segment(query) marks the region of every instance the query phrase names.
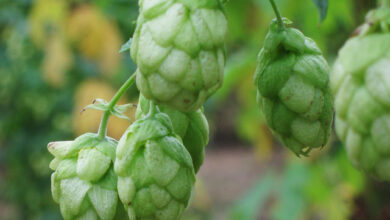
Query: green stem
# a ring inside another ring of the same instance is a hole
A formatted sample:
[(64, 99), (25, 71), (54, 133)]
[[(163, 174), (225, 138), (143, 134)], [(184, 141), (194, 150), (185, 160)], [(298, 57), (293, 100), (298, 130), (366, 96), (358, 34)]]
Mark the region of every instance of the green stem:
[(108, 106), (108, 108), (103, 114), (99, 129), (98, 134), (99, 137), (103, 138), (105, 137), (107, 132), (108, 120), (111, 114), (111, 112), (114, 107), (121, 97), (127, 90), (135, 81), (135, 75), (137, 74), (133, 73), (128, 79), (121, 87), (114, 96), (111, 100)]
[(275, 14), (277, 18), (278, 23), (280, 28), (283, 29), (285, 28), (285, 26), (283, 22), (282, 17), (274, 1), (275, 0), (269, 0), (271, 4)]

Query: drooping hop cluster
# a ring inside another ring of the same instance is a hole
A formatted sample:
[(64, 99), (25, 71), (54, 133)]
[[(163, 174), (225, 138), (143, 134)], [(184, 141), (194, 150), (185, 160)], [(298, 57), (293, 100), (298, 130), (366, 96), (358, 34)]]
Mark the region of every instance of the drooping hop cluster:
[(140, 13), (133, 39), (131, 50), (131, 55), (138, 67), (137, 74), (137, 86), (143, 95), (157, 104), (164, 105), (182, 111), (194, 111), (200, 108), (206, 99), (216, 91), (222, 84), (225, 59), (224, 48), (224, 42), (227, 29), (227, 22), (219, 0), (204, 0), (200, 1), (180, 0), (140, 0)]
[[(258, 89), (258, 102), (262, 107), (266, 122), (273, 132), (281, 141), (286, 146), (298, 155), (306, 155), (313, 148), (324, 146), (327, 142), (330, 133), (332, 121), (332, 99), (328, 87), (329, 75), (329, 67), (320, 50), (313, 40), (303, 35), (299, 30), (287, 27), (281, 28), (275, 19), (271, 24), (269, 32), (266, 37), (263, 47), (259, 54), (258, 62), (258, 66), (255, 73), (255, 84)], [(286, 19), (284, 21), (286, 24), (290, 22)]]
[(117, 186), (117, 177), (113, 170), (113, 162), (115, 158), (116, 141), (108, 138), (102, 139), (95, 134), (88, 133), (79, 137), (73, 141), (66, 141), (52, 142), (48, 144), (48, 149), (55, 157), (50, 164), (50, 168), (55, 171), (51, 177), (51, 185), (52, 195), (55, 202), (59, 203), (62, 216), (66, 219), (99, 219), (108, 220), (114, 218), (118, 201)]
[(367, 17), (367, 23), (360, 28), (360, 35), (349, 39), (340, 51), (331, 76), (331, 85), (332, 91), (335, 95), (335, 105), (336, 117), (335, 122), (336, 132), (341, 141), (345, 144), (349, 158), (353, 165), (358, 168), (373, 176), (383, 180), (390, 180), (390, 31), (390, 9), (382, 7), (369, 13)]
[(118, 191), (120, 199), (127, 209), (130, 219), (153, 219), (170, 220), (179, 219), (182, 213), (188, 204), (195, 178), (191, 157), (179, 138), (175, 136), (171, 122), (167, 114), (161, 113), (149, 114), (144, 118), (138, 120), (129, 127), (119, 142), (116, 154), (115, 171), (118, 176)]
[[(183, 143), (187, 150), (191, 155), (195, 171), (197, 173), (204, 160), (205, 148), (208, 143), (209, 139), (209, 128), (207, 120), (203, 112), (203, 108), (196, 111), (187, 113), (174, 110), (168, 107), (159, 106), (159, 110), (164, 113), (168, 115), (172, 122), (174, 132), (181, 137)], [(149, 112), (150, 108), (150, 101), (141, 95), (140, 96), (136, 114), (136, 119), (142, 118)]]

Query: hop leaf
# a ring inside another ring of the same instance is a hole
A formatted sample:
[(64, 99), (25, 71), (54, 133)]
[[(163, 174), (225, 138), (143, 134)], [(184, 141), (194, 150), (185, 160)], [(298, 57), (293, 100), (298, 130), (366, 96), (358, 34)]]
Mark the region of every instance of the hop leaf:
[[(279, 28), (276, 19), (271, 24), (270, 30), (265, 40), (264, 47), (259, 54), (258, 65), (255, 74), (255, 84), (258, 89), (258, 101), (262, 108), (268, 125), (276, 136), (281, 140), (283, 144), (289, 148), (297, 155), (307, 155), (312, 148), (317, 148), (323, 146), (327, 143), (330, 132), (332, 121), (332, 101), (328, 86), (328, 78), (329, 68), (327, 63), (314, 41), (304, 35), (296, 29), (290, 27), (282, 29)], [(290, 22), (285, 19), (284, 22), (289, 25)]]
[(180, 140), (173, 134), (173, 128), (168, 115), (162, 113), (158, 113), (139, 120), (132, 124), (122, 137), (118, 145), (115, 163), (115, 171), (118, 176), (118, 191), (120, 199), (127, 209), (130, 219), (142, 218), (157, 219), (179, 219), (183, 211), (188, 204), (195, 178), (191, 157)]
[(49, 167), (55, 171), (51, 177), (51, 183), (52, 195), (55, 202), (59, 203), (62, 216), (66, 219), (74, 219), (78, 218), (83, 219), (113, 219), (116, 212), (118, 197), (116, 190), (117, 178), (113, 173), (113, 162), (116, 145), (116, 141), (110, 138), (104, 139), (99, 139), (96, 134), (87, 133), (77, 138), (73, 141), (65, 141), (53, 142), (48, 144), (48, 149), (55, 157)]
[(131, 47), (131, 56), (138, 66), (137, 75), (137, 86), (145, 97), (159, 104), (167, 106), (180, 111), (193, 111), (199, 109), (208, 97), (214, 93), (222, 84), (225, 59), (224, 48), (224, 41), (227, 30), (227, 22), (219, 0), (191, 1), (186, 0), (176, 1), (157, 1), (145, 0), (140, 5), (140, 14)]
[(367, 20), (369, 24), (364, 24), (359, 35), (347, 41), (340, 51), (332, 72), (331, 79), (331, 87), (335, 97), (334, 101), (336, 114), (335, 125), (337, 135), (345, 145), (350, 160), (355, 167), (376, 178), (389, 181), (390, 179), (389, 165), (390, 141), (389, 137), (390, 127), (390, 57), (390, 35), (386, 26), (390, 25), (390, 10), (383, 7), (368, 13)]
[(82, 109), (82, 112), (88, 109), (92, 109), (102, 111), (107, 111), (109, 110), (111, 115), (113, 115), (119, 118), (125, 119), (130, 121), (130, 118), (123, 113), (134, 107), (137, 107), (133, 104), (131, 104), (115, 105), (110, 111), (109, 108), (109, 103), (102, 99), (98, 98), (94, 100), (92, 104), (87, 105), (86, 107)]

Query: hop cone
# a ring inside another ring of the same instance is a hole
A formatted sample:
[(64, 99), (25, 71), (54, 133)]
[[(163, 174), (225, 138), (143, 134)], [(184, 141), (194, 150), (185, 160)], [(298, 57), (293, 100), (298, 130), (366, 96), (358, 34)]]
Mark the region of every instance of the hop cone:
[(145, 97), (157, 103), (182, 111), (193, 111), (199, 109), (207, 98), (215, 92), (222, 85), (225, 58), (224, 49), (224, 41), (227, 30), (227, 22), (219, 0), (203, 0), (199, 1), (187, 0), (140, 0), (140, 13), (133, 39), (131, 51), (131, 55), (138, 66), (137, 75), (137, 86)]
[(138, 120), (129, 127), (122, 137), (118, 145), (115, 164), (115, 171), (118, 176), (118, 191), (120, 199), (127, 209), (128, 214), (130, 219), (151, 219), (170, 220), (179, 219), (182, 213), (188, 204), (195, 178), (191, 157), (183, 145), (180, 139), (176, 137), (173, 131), (172, 124), (167, 114), (162, 113), (149, 114), (144, 118)]
[(62, 216), (66, 219), (113, 219), (116, 212), (118, 197), (116, 190), (117, 178), (113, 170), (113, 161), (115, 158), (116, 141), (112, 139), (99, 139), (96, 134), (87, 133), (79, 137), (73, 141), (65, 141), (53, 142), (48, 144), (48, 149), (55, 157), (50, 164), (50, 168), (55, 171), (51, 177), (51, 185), (52, 195), (55, 202), (59, 203)]
[[(207, 120), (204, 114), (202, 109), (192, 112), (187, 113), (178, 111), (164, 106), (159, 106), (160, 111), (167, 114), (170, 118), (172, 122), (174, 132), (181, 137), (183, 143), (187, 150), (191, 155), (195, 172), (199, 172), (198, 171), (204, 160), (205, 151), (205, 147), (208, 143), (209, 139), (209, 128)], [(148, 113), (150, 108), (150, 101), (141, 95), (140, 96), (136, 116), (137, 119), (144, 117), (144, 113)]]
[(336, 117), (335, 122), (336, 132), (341, 141), (345, 144), (349, 158), (354, 166), (377, 178), (384, 180), (390, 180), (390, 32), (390, 9), (382, 7), (369, 13), (367, 17), (367, 23), (360, 27), (360, 35), (349, 39), (340, 51), (331, 76), (331, 88), (335, 95), (335, 103)]
[[(255, 84), (258, 89), (258, 102), (262, 107), (266, 120), (266, 122), (273, 132), (282, 142), (286, 146), (298, 155), (307, 155), (309, 151), (313, 148), (324, 146), (327, 142), (331, 127), (332, 121), (332, 102), (330, 93), (328, 87), (328, 76), (329, 68), (319, 49), (313, 40), (304, 36), (299, 30), (292, 28), (280, 28), (276, 20), (271, 23), (269, 34), (268, 32), (262, 49), (259, 54), (258, 66), (255, 73)], [(284, 23), (290, 23), (285, 18)]]

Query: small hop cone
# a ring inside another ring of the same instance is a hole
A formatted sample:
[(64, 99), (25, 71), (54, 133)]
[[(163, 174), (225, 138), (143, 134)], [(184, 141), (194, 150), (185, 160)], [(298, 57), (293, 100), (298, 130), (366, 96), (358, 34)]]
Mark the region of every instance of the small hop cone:
[(50, 167), (54, 172), (51, 177), (51, 185), (52, 195), (55, 202), (59, 203), (62, 216), (66, 219), (99, 219), (108, 220), (113, 219), (115, 215), (118, 198), (116, 190), (117, 178), (113, 170), (113, 162), (115, 158), (116, 141), (110, 138), (104, 139), (99, 139), (96, 134), (87, 133), (77, 138), (73, 141), (64, 141), (52, 142), (48, 144), (48, 150), (55, 157), (50, 164)]
[[(328, 84), (329, 78), (329, 67), (320, 50), (312, 39), (304, 36), (301, 32), (296, 29), (288, 27), (281, 29), (275, 19), (271, 24), (269, 32), (266, 37), (263, 47), (259, 54), (258, 65), (255, 74), (255, 84), (258, 89), (258, 103), (262, 107), (266, 122), (273, 132), (281, 141), (286, 146), (297, 155), (307, 155), (311, 149), (323, 146), (327, 143), (331, 129), (333, 109), (332, 108), (332, 99), (330, 93)], [(290, 23), (287, 19), (283, 22)]]
[(139, 119), (129, 127), (120, 140), (117, 148), (115, 164), (115, 172), (118, 176), (118, 192), (120, 199), (126, 208), (130, 219), (149, 219), (170, 220), (179, 219), (183, 211), (187, 207), (195, 180), (195, 176), (193, 167), (191, 157), (179, 138), (174, 135), (172, 124), (167, 114), (161, 113), (157, 113), (153, 115), (149, 115), (142, 119)]
[(224, 44), (227, 31), (227, 22), (219, 0), (204, 0), (200, 1), (180, 0), (140, 0), (140, 13), (133, 39), (131, 50), (131, 55), (138, 67), (136, 74), (137, 78), (136, 82), (139, 89), (144, 96), (158, 104), (182, 111), (194, 111), (200, 108), (208, 97), (212, 95), (222, 84), (225, 60)]
[[(204, 160), (205, 154), (205, 148), (208, 143), (209, 139), (209, 126), (206, 118), (203, 112), (203, 108), (193, 112), (182, 112), (166, 107), (162, 106), (158, 106), (160, 111), (168, 115), (172, 122), (174, 132), (181, 137), (183, 143), (187, 150), (190, 154), (192, 159), (195, 172), (198, 172)], [(140, 95), (136, 115), (136, 119), (142, 118), (149, 112), (150, 106), (150, 101), (145, 98), (144, 96)]]
[(336, 134), (345, 145), (349, 159), (355, 167), (372, 176), (378, 179), (390, 181), (390, 63), (390, 8), (382, 7), (368, 13), (367, 22), (359, 28), (359, 35), (348, 40), (339, 52), (331, 77), (331, 88), (335, 98), (334, 102), (336, 114), (335, 122)]

